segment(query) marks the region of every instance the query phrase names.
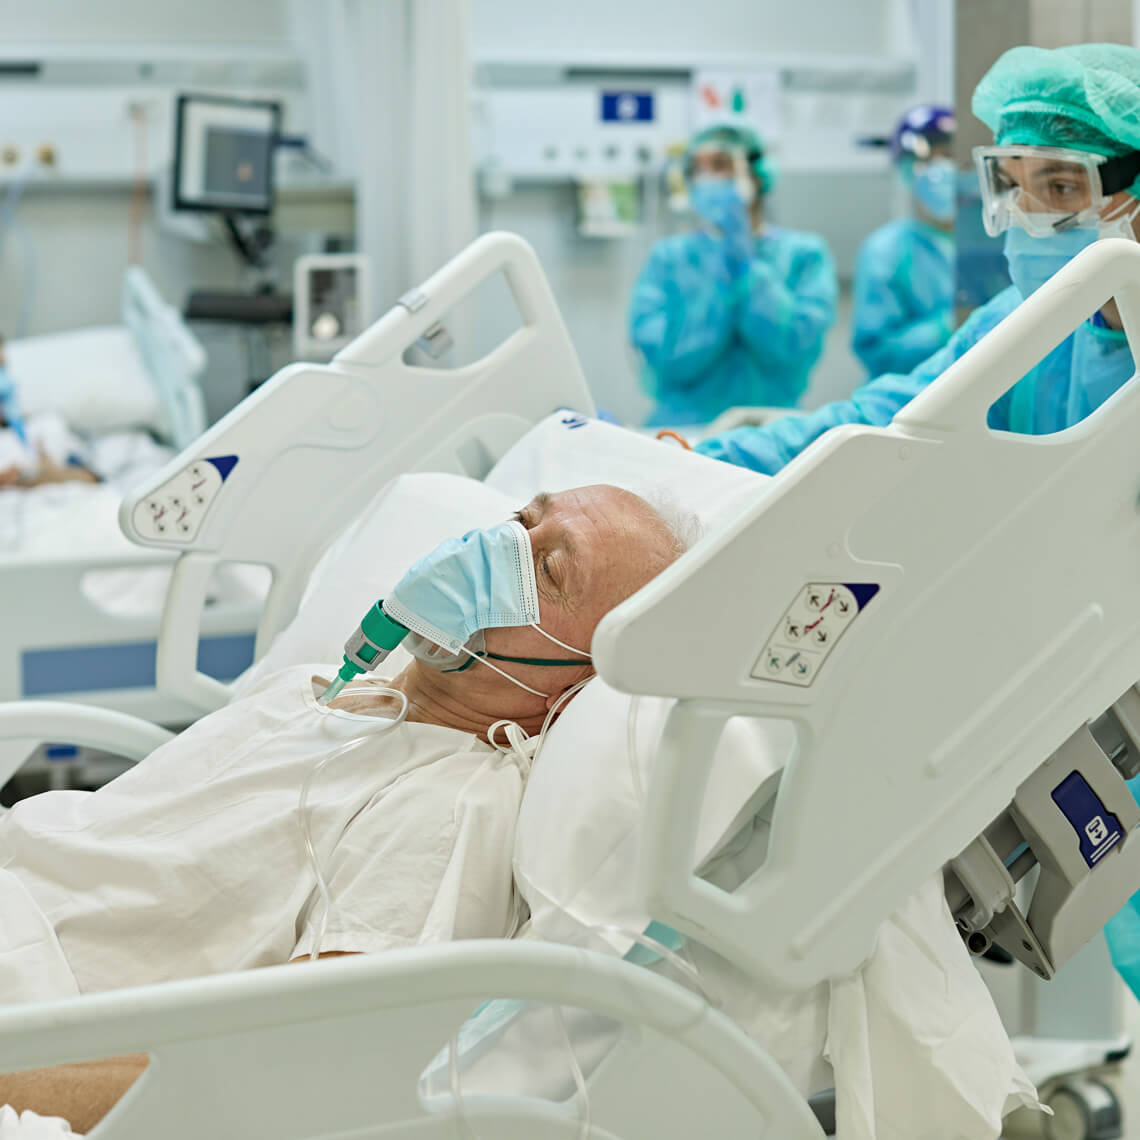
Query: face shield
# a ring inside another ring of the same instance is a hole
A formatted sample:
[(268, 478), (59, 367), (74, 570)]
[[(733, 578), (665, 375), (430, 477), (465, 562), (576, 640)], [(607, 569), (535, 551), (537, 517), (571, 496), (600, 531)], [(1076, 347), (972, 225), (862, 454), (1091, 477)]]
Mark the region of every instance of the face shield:
[(993, 237), (1015, 226), (1035, 237), (1044, 237), (1079, 227), (1099, 228), (1103, 222), (1113, 220), (1105, 212), (1113, 195), (1130, 187), (1140, 172), (1140, 151), (1112, 158), (1103, 155), (1062, 148), (1012, 145), (975, 147), (973, 153), (981, 187), (983, 222), (986, 232)]
[(686, 156), (684, 172), (687, 183), (691, 186), (705, 181), (718, 182), (731, 182), (746, 206), (755, 198), (756, 186), (748, 154), (741, 148), (729, 148), (722, 144), (706, 143), (690, 151)]

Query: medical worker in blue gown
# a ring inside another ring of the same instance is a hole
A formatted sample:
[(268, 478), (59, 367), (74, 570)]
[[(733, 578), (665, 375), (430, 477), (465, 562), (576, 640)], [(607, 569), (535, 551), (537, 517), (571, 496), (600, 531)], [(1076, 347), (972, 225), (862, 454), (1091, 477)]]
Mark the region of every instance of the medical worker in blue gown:
[[(803, 417), (785, 418), (761, 428), (739, 428), (699, 443), (700, 452), (766, 473), (775, 473), (828, 428), (847, 423), (883, 425), (1056, 271), (1099, 236), (1135, 238), (1140, 207), (1140, 49), (1106, 43), (1049, 49), (1019, 47), (1004, 53), (976, 87), (972, 112), (994, 131), (995, 146), (976, 149), (986, 230), (1003, 236), (1012, 285), (972, 313), (947, 344), (908, 373), (889, 372), (858, 388), (850, 399), (830, 404)], [(993, 428), (1028, 434), (1049, 434), (1080, 421), (1132, 376), (1133, 366), (1114, 302), (1107, 304), (992, 406), (988, 419)]]
[(956, 170), (950, 152), (954, 128), (954, 113), (947, 107), (923, 105), (911, 109), (901, 120), (891, 139), (891, 155), (910, 194), (910, 216), (893, 220), (872, 233), (861, 246), (857, 259), (853, 296), (853, 350), (872, 378), (888, 372), (909, 372), (947, 342), (953, 330), (954, 264), (953, 232)]
[[(887, 374), (865, 385), (849, 400), (832, 404), (801, 419), (784, 419), (763, 428), (741, 428), (697, 445), (699, 451), (773, 474), (827, 429), (843, 423), (887, 424), (894, 414), (1071, 258), (1100, 236), (1137, 238), (1140, 203), (1140, 49), (1105, 43), (1048, 50), (1024, 46), (1005, 53), (981, 81), (973, 97), (973, 112), (994, 131), (996, 145), (976, 150), (986, 229), (1003, 233), (1012, 285), (974, 313), (941, 349), (908, 374)], [(1081, 420), (1133, 376), (1134, 367), (1115, 304), (1110, 301), (991, 407), (989, 421), (994, 428), (1035, 435), (1056, 432)], [(1139, 893), (1108, 924), (1105, 932), (1115, 966), (1135, 993), (1140, 996), (1140, 897)], [(1140, 780), (1131, 781), (1133, 793), (1140, 801)]]
[(804, 391), (835, 316), (837, 281), (832, 257), (821, 236), (776, 227), (764, 219), (764, 201), (774, 179), (760, 139), (751, 129), (731, 125), (706, 128), (694, 137), (684, 157), (689, 200), (700, 222), (693, 232), (665, 238), (655, 245), (635, 287), (629, 315), (630, 338), (642, 357), (644, 385), (657, 402), (648, 422), (654, 425), (704, 424), (731, 406), (794, 406)]

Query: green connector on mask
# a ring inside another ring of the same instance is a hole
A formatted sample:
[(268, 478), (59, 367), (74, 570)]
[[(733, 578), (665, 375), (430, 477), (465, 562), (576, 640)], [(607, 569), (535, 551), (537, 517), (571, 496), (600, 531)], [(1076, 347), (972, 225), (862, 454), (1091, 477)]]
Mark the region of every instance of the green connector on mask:
[(349, 681), (382, 662), (403, 640), (410, 631), (383, 613), (382, 600), (374, 604), (365, 615), (356, 631), (346, 642), (343, 663), (335, 678), (319, 699), (319, 704), (326, 705), (334, 699)]

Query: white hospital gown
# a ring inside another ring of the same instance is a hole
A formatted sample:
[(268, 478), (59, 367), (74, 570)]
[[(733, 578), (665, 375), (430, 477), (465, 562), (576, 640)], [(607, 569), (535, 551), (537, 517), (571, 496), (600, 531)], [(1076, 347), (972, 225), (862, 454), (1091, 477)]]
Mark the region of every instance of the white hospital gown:
[[(314, 762), (387, 721), (318, 706), (309, 677), (328, 668), (307, 665), (273, 675), (246, 697), (200, 721), (98, 792), (54, 791), (21, 802), (0, 821), (0, 887), (6, 876), (16, 879), (54, 932), (80, 993), (281, 963), (309, 951), (321, 908), (296, 817), (300, 786)], [(456, 939), (511, 936), (518, 906), (511, 871), (515, 824), (525, 780), (526, 758), (493, 749), (470, 734), (433, 725), (407, 723), (331, 762), (312, 784), (313, 832), (334, 903), (321, 951), (367, 952)], [(3, 969), (22, 957), (4, 942), (8, 926), (0, 914), (0, 1004), (24, 1000), (19, 976), (41, 985), (56, 972), (22, 953), (23, 968)]]

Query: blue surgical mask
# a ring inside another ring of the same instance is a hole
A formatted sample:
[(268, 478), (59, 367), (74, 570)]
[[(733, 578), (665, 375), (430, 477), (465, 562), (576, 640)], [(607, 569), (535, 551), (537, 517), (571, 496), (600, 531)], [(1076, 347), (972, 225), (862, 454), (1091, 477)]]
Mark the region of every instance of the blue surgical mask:
[(412, 566), (384, 601), (384, 612), (410, 630), (455, 653), (477, 632), (489, 628), (537, 625), (539, 618), (539, 601), (531, 547), (526, 529), (516, 520), (488, 529), (473, 530), (458, 539), (447, 539)]
[(929, 215), (938, 221), (948, 222), (953, 219), (955, 211), (955, 192), (956, 168), (951, 160), (934, 160), (926, 164), (914, 174), (911, 186), (912, 191), (916, 199)]
[(1099, 233), (1094, 228), (1075, 227), (1057, 232), (1046, 237), (1034, 237), (1016, 225), (1006, 230), (1004, 249), (1011, 279), (1024, 299), (1028, 297), (1082, 250), (1097, 240)]
[[(439, 667), (454, 663), (458, 654), (487, 663), (487, 657), (533, 665), (563, 666), (589, 663), (589, 655), (558, 640), (539, 627), (540, 612), (536, 577), (528, 532), (520, 522), (513, 520), (491, 528), (470, 531), (460, 539), (448, 539), (411, 567), (382, 603), (384, 613), (416, 635), (452, 654), (450, 658), (412, 648), (415, 655)], [(480, 635), (488, 628), (529, 626), (557, 645), (579, 655), (577, 660), (497, 657), (485, 653)], [(535, 692), (499, 668), (499, 672), (530, 692)]]
[(745, 214), (745, 202), (736, 183), (731, 177), (707, 176), (695, 177), (689, 184), (688, 193), (690, 203), (694, 211), (704, 220), (721, 229), (727, 229), (735, 218)]

